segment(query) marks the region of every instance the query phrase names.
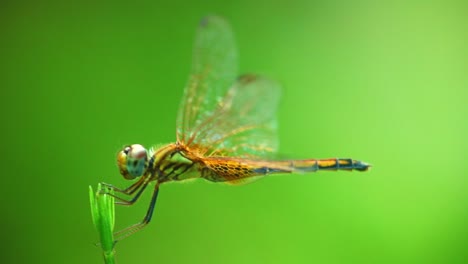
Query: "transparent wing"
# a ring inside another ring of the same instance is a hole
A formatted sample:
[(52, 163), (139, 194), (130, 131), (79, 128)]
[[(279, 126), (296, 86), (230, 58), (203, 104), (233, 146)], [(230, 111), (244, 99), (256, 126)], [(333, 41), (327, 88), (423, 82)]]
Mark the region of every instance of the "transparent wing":
[(214, 110), (207, 112), (203, 119), (198, 123), (189, 131), (190, 135), (189, 140), (183, 143), (199, 154), (207, 156), (233, 156), (249, 158), (258, 158), (271, 156), (278, 149), (276, 114), (280, 96), (280, 86), (275, 82), (263, 77), (252, 75), (245, 75), (238, 78), (227, 92), (225, 96), (214, 106)]
[(197, 30), (193, 54), (193, 62), (190, 77), (183, 96), (179, 110), (177, 121), (177, 138), (179, 142), (188, 142), (192, 136), (192, 131), (212, 114), (214, 110), (235, 80), (237, 75), (237, 52), (232, 31), (228, 23), (219, 17), (214, 16), (210, 16), (201, 20)]

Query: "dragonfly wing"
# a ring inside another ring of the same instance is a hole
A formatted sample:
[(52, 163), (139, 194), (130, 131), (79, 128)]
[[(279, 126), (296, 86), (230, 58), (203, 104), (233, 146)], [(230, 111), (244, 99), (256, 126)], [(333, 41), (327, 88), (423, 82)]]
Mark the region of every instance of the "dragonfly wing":
[(217, 108), (213, 111), (199, 124), (191, 131), (193, 140), (190, 144), (196, 146), (202, 155), (207, 156), (228, 156), (248, 158), (264, 158), (270, 156), (275, 153), (278, 147), (277, 132), (276, 111), (278, 106), (280, 94), (280, 87), (278, 83), (263, 77), (252, 75), (243, 75), (236, 80), (222, 100), (217, 104)]
[(276, 120), (275, 115), (279, 99), (280, 88), (277, 83), (262, 77), (251, 75), (245, 75), (236, 79), (237, 69), (237, 56), (233, 33), (227, 22), (220, 18), (211, 16), (202, 20), (197, 30), (191, 76), (185, 91), (178, 115), (177, 130), (177, 140), (199, 156), (220, 156), (263, 157), (276, 151), (278, 145), (276, 137)]
[(237, 75), (237, 51), (232, 31), (228, 23), (219, 17), (213, 16), (209, 16), (201, 20), (197, 30), (193, 54), (193, 59), (190, 77), (183, 96), (179, 110), (177, 121), (177, 137), (179, 142), (187, 142), (191, 136), (191, 134), (195, 127), (208, 117), (214, 110), (229, 88), (235, 80)]

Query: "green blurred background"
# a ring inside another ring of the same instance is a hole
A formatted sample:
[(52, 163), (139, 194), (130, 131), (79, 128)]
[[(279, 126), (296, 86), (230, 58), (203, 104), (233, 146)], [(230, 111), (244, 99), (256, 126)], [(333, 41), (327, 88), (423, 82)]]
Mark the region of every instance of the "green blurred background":
[[(283, 83), (283, 94), (279, 113), (281, 152), (290, 157), (305, 158), (351, 157), (372, 163), (375, 167), (368, 173), (331, 172), (268, 178), (249, 185), (233, 187), (200, 181), (184, 184), (167, 184), (162, 187), (153, 221), (147, 229), (116, 245), (118, 263), (468, 263), (468, 191), (466, 154), (468, 147), (468, 64), (468, 8), (463, 1), (452, 1), (375, 3), (363, 1), (211, 1), (197, 2), (165, 1), (54, 2), (31, 3), (7, 1), (0, 4), (1, 108), (3, 148), (3, 189), (1, 225), (3, 230), (2, 263), (102, 263), (100, 250), (92, 244), (98, 239), (90, 218), (88, 187), (102, 181), (124, 187), (130, 184), (120, 177), (115, 163), (115, 154), (126, 143), (140, 143), (147, 146), (174, 141), (176, 113), (190, 67), (195, 28), (200, 18), (213, 13), (223, 16), (233, 25), (239, 49), (241, 71), (264, 74)], [(117, 230), (143, 218), (150, 195), (149, 191), (136, 206), (117, 208)]]

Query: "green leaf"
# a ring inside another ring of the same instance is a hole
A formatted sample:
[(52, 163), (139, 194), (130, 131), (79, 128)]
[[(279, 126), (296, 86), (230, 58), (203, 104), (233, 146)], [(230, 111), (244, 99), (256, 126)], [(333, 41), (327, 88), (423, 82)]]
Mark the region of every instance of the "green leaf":
[(95, 194), (91, 186), (89, 186), (89, 193), (92, 219), (93, 223), (97, 230), (99, 234), (100, 241), (99, 245), (102, 249), (105, 262), (110, 264), (115, 263), (114, 256), (114, 241), (113, 234), (115, 219), (115, 211), (114, 198), (107, 194), (108, 190), (102, 188), (101, 184), (98, 184), (98, 188)]

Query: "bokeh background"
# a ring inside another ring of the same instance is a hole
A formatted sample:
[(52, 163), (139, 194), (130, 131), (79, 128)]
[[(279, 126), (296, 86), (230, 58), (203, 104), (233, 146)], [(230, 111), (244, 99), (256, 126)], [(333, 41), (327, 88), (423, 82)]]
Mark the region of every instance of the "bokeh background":
[[(0, 5), (0, 78), (2, 139), (2, 232), (1, 263), (102, 263), (100, 250), (92, 244), (98, 239), (90, 218), (88, 187), (102, 181), (124, 187), (130, 183), (119, 177), (114, 155), (126, 143), (141, 143), (147, 146), (174, 141), (176, 113), (190, 67), (195, 28), (200, 18), (207, 14), (218, 14), (230, 21), (235, 32), (239, 49), (241, 71), (260, 73), (283, 83), (283, 94), (279, 114), (281, 152), (290, 157), (305, 158), (351, 157), (372, 163), (375, 167), (368, 173), (331, 172), (268, 178), (245, 186), (233, 187), (200, 181), (184, 184), (168, 184), (162, 187), (153, 221), (147, 229), (117, 244), (117, 263), (468, 263), (468, 184), (467, 179), (468, 117), (468, 9), (464, 1), (393, 1), (389, 3), (368, 1), (186, 1), (91, 1), (39, 2), (3, 1)], [(117, 230), (143, 218), (150, 195), (149, 191), (136, 206), (117, 208)]]

